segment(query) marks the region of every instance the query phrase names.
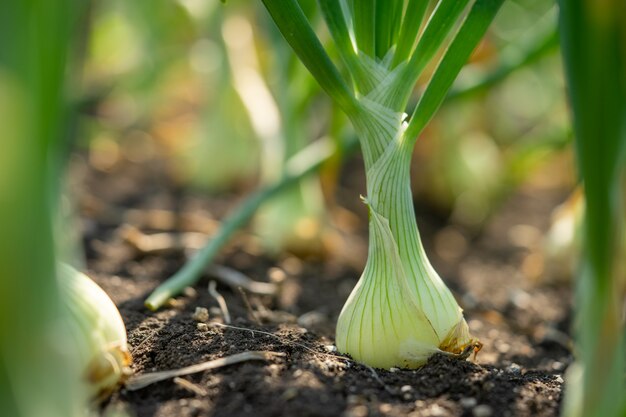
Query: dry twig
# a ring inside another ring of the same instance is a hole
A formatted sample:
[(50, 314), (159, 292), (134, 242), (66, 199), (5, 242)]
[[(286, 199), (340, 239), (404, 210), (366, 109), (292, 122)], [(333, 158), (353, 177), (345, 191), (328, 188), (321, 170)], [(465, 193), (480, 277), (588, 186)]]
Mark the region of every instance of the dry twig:
[(152, 234), (146, 234), (137, 228), (131, 225), (125, 225), (120, 232), (122, 238), (137, 250), (143, 254), (157, 254), (189, 249), (194, 250), (198, 250), (203, 246), (207, 239), (205, 234), (194, 232), (176, 233), (164, 232)]
[(250, 303), (246, 293), (242, 287), (238, 287), (238, 290), (244, 302), (246, 308), (250, 317), (257, 325), (261, 325), (261, 322), (255, 311), (253, 309)]
[(267, 351), (249, 351), (189, 366), (179, 369), (164, 371), (154, 372), (135, 376), (130, 378), (125, 384), (126, 389), (132, 391), (141, 389), (154, 383), (168, 379), (192, 374), (204, 371), (218, 368), (242, 362), (254, 360), (269, 360), (278, 357), (286, 356), (284, 353)]
[(201, 386), (193, 383), (183, 378), (179, 377), (175, 377), (172, 381), (181, 387), (199, 396), (203, 397), (208, 395), (208, 391)]
[(240, 287), (251, 293), (261, 295), (275, 295), (277, 291), (277, 285), (273, 283), (258, 282), (253, 280), (244, 274), (234, 269), (218, 265), (213, 265), (207, 269), (208, 274), (217, 279), (221, 282), (233, 288), (238, 288)]
[(231, 320), (229, 312), (225, 300), (221, 294), (217, 292), (216, 287), (216, 281), (210, 281), (208, 286), (208, 290), (211, 296), (213, 296), (217, 301), (223, 316), (225, 324), (230, 324)]

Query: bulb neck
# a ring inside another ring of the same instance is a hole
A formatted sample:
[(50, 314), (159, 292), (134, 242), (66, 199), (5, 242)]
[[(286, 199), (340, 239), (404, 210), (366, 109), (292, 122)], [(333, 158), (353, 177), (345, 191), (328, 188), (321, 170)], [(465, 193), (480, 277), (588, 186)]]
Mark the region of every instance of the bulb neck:
[[(410, 168), (412, 153), (412, 144), (403, 137), (405, 125), (397, 118), (398, 121), (394, 127), (386, 130), (365, 127), (357, 130), (361, 136), (361, 143), (366, 161), (367, 199), (372, 209), (387, 219), (393, 237), (396, 243), (400, 260), (413, 297), (417, 304), (425, 313), (442, 341), (462, 319), (462, 312), (452, 294), (432, 266), (424, 249), (417, 226), (412, 198)], [(389, 119), (370, 124), (375, 126), (390, 125)], [(377, 144), (386, 143), (382, 150)], [(386, 133), (387, 137), (381, 137), (381, 133)], [(372, 236), (370, 236), (370, 246), (372, 243)], [(370, 231), (372, 227), (370, 218)]]

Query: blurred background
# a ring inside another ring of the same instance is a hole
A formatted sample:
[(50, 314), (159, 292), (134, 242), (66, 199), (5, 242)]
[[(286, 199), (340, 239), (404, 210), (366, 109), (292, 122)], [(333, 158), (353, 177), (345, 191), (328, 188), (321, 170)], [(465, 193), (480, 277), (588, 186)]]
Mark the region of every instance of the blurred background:
[[(86, 165), (103, 175), (127, 171), (100, 195), (109, 202), (127, 204), (134, 193), (132, 175), (149, 175), (150, 169), (164, 170), (173, 187), (212, 197), (216, 201), (240, 198), (260, 186), (279, 180), (289, 158), (309, 144), (325, 136), (336, 142), (346, 141), (353, 133), (345, 117), (336, 109), (289, 50), (259, 2), (229, 0), (226, 6), (217, 1), (183, 0), (94, 1), (90, 10), (91, 32), (86, 38), (85, 68), (80, 82), (79, 151), (73, 165)], [(560, 247), (570, 245), (574, 237), (572, 220), (577, 208), (571, 142), (556, 29), (556, 6), (541, 0), (507, 1), (490, 32), (460, 76), (448, 100), (418, 142), (415, 152), (413, 184), (417, 205), (449, 225), (437, 236), (435, 248), (442, 259), (459, 257), (492, 216), (511, 195), (521, 188), (552, 195), (555, 201), (565, 202), (571, 192), (571, 201), (554, 213), (554, 223), (562, 222), (558, 238), (544, 238), (548, 231), (522, 227), (508, 232), (511, 239), (530, 248), (525, 272), (534, 278), (545, 275), (544, 246), (555, 256), (563, 256)], [(365, 193), (359, 156), (348, 158), (342, 169), (340, 154), (316, 175), (262, 207), (252, 224), (261, 251), (277, 254), (285, 250), (299, 255), (316, 256), (340, 252), (355, 227), (363, 227), (352, 214), (365, 214), (357, 195)], [(315, 1), (300, 2), (324, 35), (322, 17), (314, 15)], [(170, 209), (177, 204), (154, 195), (153, 209)], [(101, 201), (82, 201), (82, 210), (97, 210)], [(361, 251), (356, 262), (362, 262), (365, 248), (351, 245), (349, 253)], [(568, 271), (554, 271), (555, 278)]]
[[(0, 43), (9, 53), (0, 55), (0, 63), (26, 79), (34, 108), (22, 106), (11, 89), (0, 89), (0, 111), (15, 149), (31, 146), (33, 154), (22, 163), (9, 152), (0, 155), (0, 168), (13, 168), (0, 186), (23, 191), (22, 206), (0, 207), (3, 233), (19, 236), (21, 258), (12, 255), (13, 240), (9, 238), (0, 252), (26, 269), (0, 272), (7, 277), (37, 276), (52, 289), (49, 271), (55, 255), (89, 272), (114, 300), (124, 317), (137, 371), (170, 368), (205, 356), (211, 345), (200, 343), (185, 351), (187, 337), (198, 330), (190, 318), (197, 305), (209, 306), (211, 317), (219, 319), (220, 311), (206, 292), (206, 277), (216, 273), (215, 269), (203, 270), (202, 282), (167, 303), (170, 308), (148, 313), (143, 302), (154, 288), (179, 270), (255, 191), (279, 182), (287, 171), (332, 148), (331, 156), (315, 173), (261, 205), (248, 227), (222, 248), (214, 264), (281, 289), (271, 297), (243, 294), (221, 287), (234, 316), (245, 321), (253, 309), (266, 324), (295, 324), (332, 344), (337, 316), (363, 269), (367, 253), (367, 210), (358, 197), (366, 193), (364, 168), (351, 125), (295, 57), (258, 0), (92, 0), (83, 10), (70, 0), (66, 8), (32, 8), (52, 27), (39, 31), (37, 25), (20, 25), (17, 10), (27, 16), (31, 9), (9, 2), (15, 11), (0, 16), (0, 32), (17, 41)], [(479, 361), (517, 373), (521, 367), (560, 376), (573, 359), (572, 278), (578, 265), (583, 198), (577, 180), (557, 28), (557, 6), (546, 0), (508, 0), (436, 115), (419, 138), (413, 155), (412, 182), (417, 219), (428, 256), (464, 308), (472, 334), (485, 343)], [(45, 336), (32, 343), (29, 331), (54, 322), (55, 302), (22, 315), (14, 313), (37, 303), (28, 298), (29, 291), (45, 299), (51, 292), (33, 280), (0, 280), (4, 317), (26, 317), (25, 321), (0, 322), (0, 331), (8, 335), (25, 328), (22, 346), (55, 345)], [(314, 0), (298, 0), (333, 57), (337, 57)], [(556, 411), (562, 382), (542, 393)], [(80, 36), (72, 37), (64, 10), (74, 10)], [(46, 34), (58, 32), (54, 52), (47, 56)], [(407, 112), (415, 105), (432, 67), (417, 86)], [(42, 350), (41, 362), (58, 369), (63, 367)], [(26, 144), (21, 138), (38, 139), (31, 129), (49, 142)], [(65, 163), (68, 159), (60, 193), (55, 182)], [(0, 386), (10, 380), (8, 371), (0, 366)], [(56, 57), (55, 72), (39, 63)], [(131, 403), (140, 397), (122, 397), (112, 400)], [(0, 85), (14, 82), (0, 72)], [(164, 391), (160, 401), (169, 402), (171, 393)], [(139, 404), (150, 411), (155, 401)], [(41, 367), (36, 363), (30, 369), (35, 376)], [(63, 90), (63, 70), (70, 80)], [(56, 210), (55, 194), (60, 194), (60, 209)], [(36, 235), (39, 254), (31, 248)], [(14, 352), (29, 352), (16, 344)], [(9, 179), (25, 175), (22, 182)]]

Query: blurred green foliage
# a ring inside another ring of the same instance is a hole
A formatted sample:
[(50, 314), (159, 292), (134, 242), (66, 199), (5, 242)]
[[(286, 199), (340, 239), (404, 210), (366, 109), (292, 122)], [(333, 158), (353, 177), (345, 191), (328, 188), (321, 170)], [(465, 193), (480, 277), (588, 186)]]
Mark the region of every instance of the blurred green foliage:
[[(53, 277), (54, 247), (50, 213), (55, 212), (58, 173), (68, 146), (62, 139), (68, 134), (66, 102), (73, 98), (79, 103), (82, 134), (79, 142), (95, 169), (110, 173), (123, 160), (131, 164), (164, 157), (171, 175), (181, 183), (218, 193), (241, 191), (279, 179), (288, 159), (330, 129), (336, 141), (342, 138), (347, 125), (286, 46), (258, 1), (232, 0), (225, 3), (201, 0), (96, 0), (91, 2), (89, 18), (74, 0), (39, 1), (4, 1), (0, 7), (0, 123), (6, 131), (0, 158), (0, 195), (13, 197), (0, 206), (3, 236), (0, 254), (0, 415), (20, 415), (26, 394), (13, 384), (14, 372), (7, 358), (18, 363), (33, 354), (37, 359), (23, 371), (32, 384), (36, 374), (63, 375), (62, 363), (43, 357), (45, 347), (51, 343), (44, 330), (57, 315), (56, 292)], [(417, 143), (413, 185), (421, 199), (427, 200), (457, 223), (478, 229), (512, 190), (527, 182), (537, 188), (570, 189), (575, 182), (570, 163), (571, 128), (567, 119), (561, 63), (554, 36), (557, 11), (553, 2), (542, 0), (510, 0), (505, 3), (488, 36), (459, 77), (451, 97)], [(319, 180), (312, 179), (266, 208), (256, 226), (260, 234), (286, 234), (308, 215), (320, 224), (326, 221)], [(78, 49), (84, 40), (86, 53), (82, 77), (68, 69), (68, 45)], [(60, 415), (72, 416), (72, 402), (60, 403), (68, 395), (63, 384), (55, 384), (57, 390), (40, 401), (57, 403)], [(311, 22), (323, 29), (313, 0), (300, 0)], [(590, 67), (583, 79), (602, 79), (599, 73), (617, 63), (606, 62), (604, 67)], [(71, 42), (70, 30), (76, 17), (83, 32)], [(581, 153), (596, 150), (591, 142), (580, 142)], [(594, 258), (610, 257), (599, 242)], [(588, 220), (588, 234), (605, 233)], [(64, 76), (70, 74), (79, 85), (64, 86)], [(278, 219), (290, 217), (285, 228), (274, 227)], [(583, 93), (574, 102), (577, 114), (583, 106)], [(244, 80), (254, 80), (259, 90), (248, 90)], [(247, 45), (241, 43), (244, 33), (237, 30), (249, 31)], [(273, 131), (263, 128), (275, 116)], [(584, 173), (595, 172), (583, 160)], [(264, 103), (273, 103), (273, 117)], [(600, 224), (605, 215), (594, 214)], [(235, 33), (228, 38), (228, 24)], [(601, 56), (590, 63), (605, 62)], [(270, 100), (258, 101), (264, 93)], [(593, 163), (609, 168), (596, 159)]]
[(85, 400), (78, 386), (78, 370), (73, 365), (73, 349), (60, 307), (60, 302), (55, 273), (55, 239), (52, 232), (52, 224), (57, 202), (60, 175), (68, 138), (68, 107), (70, 86), (66, 82), (66, 76), (73, 73), (71, 54), (77, 19), (82, 15), (83, 8), (73, 0), (44, 1), (25, 0), (4, 2), (0, 6), (0, 125), (3, 129), (0, 164), (0, 228), (2, 235), (0, 242), (0, 415), (20, 417), (68, 417), (84, 415)]
[(578, 359), (582, 377), (571, 370), (565, 408), (566, 416), (624, 416), (626, 412), (625, 357), (626, 329), (624, 314), (626, 287), (624, 223), (624, 184), (626, 160), (626, 10), (622, 1), (614, 0), (599, 2), (587, 0), (560, 1), (561, 10), (560, 21), (563, 52), (575, 133), (576, 160), (585, 198), (585, 212), (583, 226), (583, 253), (577, 278), (577, 327)]
[[(326, 130), (331, 117), (327, 100), (284, 43), (258, 2), (231, 1), (226, 4), (185, 0), (123, 2), (116, 0), (100, 3), (94, 8), (93, 33), (85, 78), (90, 98), (96, 96), (95, 120), (88, 121), (90, 137), (99, 137), (104, 130), (112, 140), (121, 141), (135, 129), (145, 131), (156, 145), (170, 160), (170, 167), (181, 181), (218, 192), (249, 188), (260, 178), (262, 183), (277, 177), (282, 161)], [(511, 191), (554, 162), (569, 159), (566, 146), (571, 139), (565, 109), (562, 78), (555, 33), (557, 9), (552, 2), (519, 0), (505, 3), (490, 33), (457, 81), (452, 97), (418, 143), (414, 187), (421, 199), (431, 201), (431, 205), (451, 214), (454, 221), (473, 228), (479, 227)], [(266, 122), (271, 119), (266, 112), (250, 111), (251, 96), (261, 103), (258, 91), (247, 91), (248, 99), (242, 96), (241, 73), (252, 59), (256, 61), (256, 82), (275, 105), (279, 128), (273, 139), (261, 138), (253, 114)], [(243, 22), (252, 32), (253, 41), (238, 63), (234, 49), (223, 39), (229, 22)], [(323, 29), (313, 1), (302, 2), (312, 22)], [(560, 175), (552, 183), (541, 186), (568, 187), (574, 182), (573, 176)], [(473, 88), (490, 77), (494, 79), (482, 88)]]
[[(451, 214), (453, 221), (472, 228), (479, 228), (511, 192), (569, 153), (567, 146), (572, 140), (563, 92), (563, 83), (556, 39), (556, 8), (546, 2), (506, 2), (494, 23), (492, 32), (474, 56), (473, 61), (461, 74), (449, 99), (418, 144), (414, 184), (419, 194), (434, 205)], [(537, 178), (537, 185), (549, 187), (568, 187), (574, 182), (571, 174), (553, 176), (551, 184), (548, 178)]]

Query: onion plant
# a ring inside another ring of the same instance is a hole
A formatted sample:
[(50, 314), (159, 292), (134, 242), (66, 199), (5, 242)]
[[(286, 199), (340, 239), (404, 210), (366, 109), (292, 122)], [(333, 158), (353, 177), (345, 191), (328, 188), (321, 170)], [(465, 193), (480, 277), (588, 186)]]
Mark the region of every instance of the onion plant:
[[(243, 183), (250, 182), (259, 170), (259, 144), (249, 123), (241, 115), (245, 113), (245, 108), (241, 101), (233, 82), (233, 68), (227, 53), (228, 49), (222, 33), (225, 12), (219, 4), (212, 3), (212, 8), (207, 16), (195, 16), (194, 22), (203, 36), (190, 47), (190, 57), (191, 67), (201, 76), (204, 95), (207, 101), (191, 136), (189, 145), (185, 147), (181, 165), (192, 184), (212, 193), (228, 191)], [(206, 163), (207, 159), (219, 154), (219, 158), (213, 157), (210, 164)], [(233, 119), (239, 119), (239, 123), (233, 123)]]
[[(340, 71), (324, 48), (296, 0), (262, 0), (284, 37), (321, 86), (349, 117), (359, 138), (366, 168), (367, 194), (363, 199), (369, 210), (370, 248), (364, 272), (341, 312), (337, 326), (336, 341), (340, 350), (371, 366), (386, 368), (397, 366), (415, 367), (423, 365), (434, 352), (461, 354), (475, 347), (462, 312), (450, 291), (430, 264), (423, 247), (416, 224), (410, 187), (410, 164), (413, 146), (417, 138), (444, 99), (454, 80), (494, 18), (504, 0), (442, 0), (435, 3), (423, 0), (318, 0), (319, 5), (344, 69)], [(409, 119), (404, 112), (414, 88), (431, 62), (437, 64)]]
[(3, 128), (3, 150), (0, 154), (0, 229), (2, 233), (0, 244), (0, 415), (16, 417), (68, 417), (89, 415), (88, 399), (111, 392), (130, 369), (124, 324), (114, 304), (99, 287), (88, 278), (68, 266), (59, 266), (61, 240), (54, 233), (59, 191), (69, 134), (68, 75), (73, 70), (75, 22), (84, 15), (83, 3), (67, 0), (48, 1), (25, 0), (18, 2), (4, 2), (0, 7), (0, 124)]
[(624, 311), (624, 297), (626, 293), (626, 273), (623, 262), (626, 247), (624, 243), (623, 190), (626, 156), (626, 10), (622, 1), (560, 0), (561, 42), (573, 116), (577, 161), (585, 199), (584, 223), (582, 228), (583, 252), (577, 284), (577, 363), (568, 372), (564, 414), (568, 416), (626, 416), (625, 375), (626, 337)]
[[(306, 177), (313, 175), (323, 166), (333, 165), (344, 156), (352, 154), (357, 148), (353, 135), (346, 135), (344, 140), (339, 140), (344, 123), (343, 116), (337, 112), (332, 112), (332, 116), (337, 120), (330, 125), (332, 142), (323, 138), (307, 146), (286, 162), (280, 179), (273, 183), (265, 186), (245, 198), (224, 220), (221, 226), (201, 250), (178, 271), (155, 289), (145, 301), (146, 307), (155, 310), (163, 306), (168, 299), (182, 293), (185, 287), (196, 284), (202, 276), (206, 268), (236, 231), (248, 223), (258, 210), (275, 197), (293, 188)], [(531, 63), (551, 50), (558, 38), (551, 33), (533, 44), (525, 46), (523, 56), (515, 55), (508, 59), (501, 57), (501, 64), (470, 84), (459, 86), (446, 94), (446, 102), (450, 103), (478, 92), (484, 91), (503, 80), (510, 74)], [(561, 146), (562, 139), (547, 141), (552, 143), (549, 147)], [(416, 103), (410, 102), (409, 108), (415, 107)], [(305, 2), (300, 0), (299, 4), (304, 7)], [(289, 88), (295, 88), (294, 84), (289, 84)], [(309, 0), (305, 4), (310, 7)], [(529, 153), (523, 150), (522, 154)], [(282, 88), (287, 88), (284, 83)]]
[[(279, 37), (272, 23), (265, 19), (255, 23), (240, 12), (226, 15), (222, 31), (233, 82), (262, 151), (260, 177), (260, 184), (265, 185), (276, 183), (284, 173), (289, 160), (308, 145), (310, 133), (300, 127), (310, 124), (310, 108), (319, 96), (319, 88), (303, 66), (297, 60), (287, 45), (275, 43), (274, 38)], [(257, 213), (254, 220), (254, 228), (265, 248), (274, 253), (287, 250), (303, 253), (314, 252), (321, 249), (321, 236), (324, 214), (319, 179), (313, 176), (299, 182), (296, 186), (276, 196), (264, 204)], [(316, 113), (316, 123), (321, 124), (324, 116)], [(309, 1), (309, 9), (316, 4)]]
[(0, 5), (0, 125), (2, 129), (2, 150), (0, 156), (0, 227), (2, 234), (0, 242), (0, 415), (22, 417), (68, 417), (85, 415), (78, 380), (78, 367), (74, 365), (73, 348), (64, 320), (60, 290), (56, 284), (55, 250), (52, 221), (58, 187), (58, 163), (67, 112), (64, 103), (67, 54), (76, 15), (80, 8), (79, 2), (71, 0), (43, 1), (39, 0), (4, 1)]

